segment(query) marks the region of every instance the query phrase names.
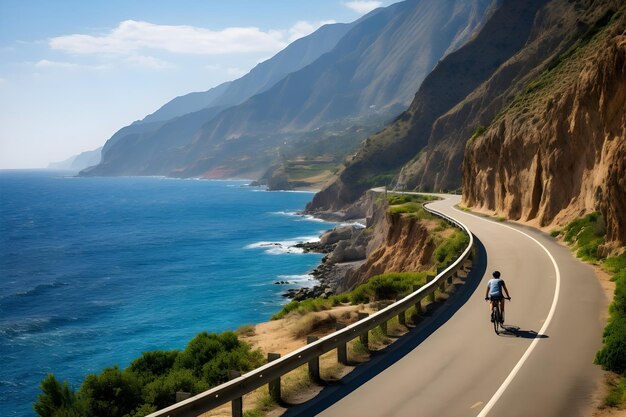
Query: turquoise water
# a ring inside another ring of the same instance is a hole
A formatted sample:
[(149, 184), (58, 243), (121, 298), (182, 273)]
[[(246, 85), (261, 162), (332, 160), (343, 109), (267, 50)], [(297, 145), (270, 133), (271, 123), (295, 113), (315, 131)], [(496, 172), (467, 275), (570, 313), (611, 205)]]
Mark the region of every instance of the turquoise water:
[[(148, 350), (182, 348), (197, 332), (233, 330), (244, 324), (266, 321), (285, 301), (281, 295), (287, 288), (312, 284), (308, 273), (320, 262), (321, 255), (302, 253), (290, 245), (313, 238), (334, 225), (295, 215), (312, 197), (311, 193), (271, 192), (245, 186), (246, 181), (212, 181), (153, 178), (75, 178), (58, 172), (0, 171), (0, 391), (0, 416), (31, 416), (40, 381), (49, 371), (77, 388), (85, 375), (115, 364), (125, 367), (133, 359)], [(276, 280), (290, 280), (290, 285), (275, 285)]]

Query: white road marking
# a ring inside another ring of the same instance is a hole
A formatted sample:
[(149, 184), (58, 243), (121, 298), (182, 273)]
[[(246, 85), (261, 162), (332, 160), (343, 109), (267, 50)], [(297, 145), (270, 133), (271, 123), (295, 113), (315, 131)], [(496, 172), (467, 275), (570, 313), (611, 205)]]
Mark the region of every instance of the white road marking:
[[(558, 301), (560, 290), (560, 271), (554, 258), (545, 246), (531, 236), (521, 231), (507, 225), (496, 222), (474, 215), (475, 218), (510, 229), (523, 235), (532, 240), (544, 250), (552, 262), (556, 275), (556, 286), (552, 304), (549, 314), (538, 334), (531, 344), (494, 395), (481, 411), (477, 417), (485, 417), (497, 402), (513, 380), (539, 342), (539, 336), (545, 334), (546, 331), (554, 315)], [(455, 207), (452, 208), (462, 213), (465, 213)]]

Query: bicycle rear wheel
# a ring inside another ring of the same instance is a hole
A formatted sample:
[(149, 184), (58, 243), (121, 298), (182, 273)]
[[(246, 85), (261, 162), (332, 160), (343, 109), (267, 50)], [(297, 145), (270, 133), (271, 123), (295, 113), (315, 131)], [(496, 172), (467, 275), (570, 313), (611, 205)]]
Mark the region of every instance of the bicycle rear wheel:
[(499, 329), (501, 318), (501, 312), (499, 306), (496, 304), (493, 309), (492, 313), (494, 330), (497, 335), (499, 335)]

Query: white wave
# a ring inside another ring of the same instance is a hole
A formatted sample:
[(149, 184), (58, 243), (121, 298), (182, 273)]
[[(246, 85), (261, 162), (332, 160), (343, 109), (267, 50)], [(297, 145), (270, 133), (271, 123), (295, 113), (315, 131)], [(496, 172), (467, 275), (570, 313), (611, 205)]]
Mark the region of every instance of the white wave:
[(344, 222), (339, 224), (338, 226), (354, 226), (358, 228), (366, 228), (366, 225), (360, 222), (356, 222)]
[(309, 274), (304, 274), (306, 275), (279, 275), (278, 278), (281, 281), (289, 281), (295, 283), (303, 283), (315, 281), (315, 277), (313, 275)]
[(272, 242), (268, 241), (263, 241), (249, 244), (244, 247), (247, 249), (264, 249), (265, 253), (274, 255), (289, 254), (300, 254), (304, 253), (304, 249), (295, 246), (295, 245), (308, 242), (315, 242), (319, 241), (319, 236), (306, 236), (304, 237), (299, 237), (289, 240)]

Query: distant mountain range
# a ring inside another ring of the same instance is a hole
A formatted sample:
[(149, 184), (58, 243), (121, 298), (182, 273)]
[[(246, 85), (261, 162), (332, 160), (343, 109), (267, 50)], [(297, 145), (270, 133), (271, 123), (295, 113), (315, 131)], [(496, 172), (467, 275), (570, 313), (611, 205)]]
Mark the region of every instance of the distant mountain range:
[(284, 150), (319, 141), (318, 154), (329, 138), (356, 127), (363, 135), (348, 135), (352, 140), (329, 156), (338, 162), (385, 120), (394, 117), (406, 108), (422, 81), (441, 59), (467, 42), (498, 2), (494, 0), (433, 1), (409, 0), (372, 12), (351, 24), (326, 25), (312, 34), (293, 43), (274, 57), (258, 66), (241, 79), (221, 85), (204, 93), (193, 93), (173, 100), (142, 120), (120, 130), (104, 145), (101, 164), (80, 173), (84, 175), (163, 175), (185, 177), (259, 177), (270, 167), (279, 161)]
[(60, 162), (50, 163), (47, 168), (49, 169), (79, 171), (83, 170), (89, 167), (94, 166), (100, 163), (102, 147), (91, 151), (86, 151)]

